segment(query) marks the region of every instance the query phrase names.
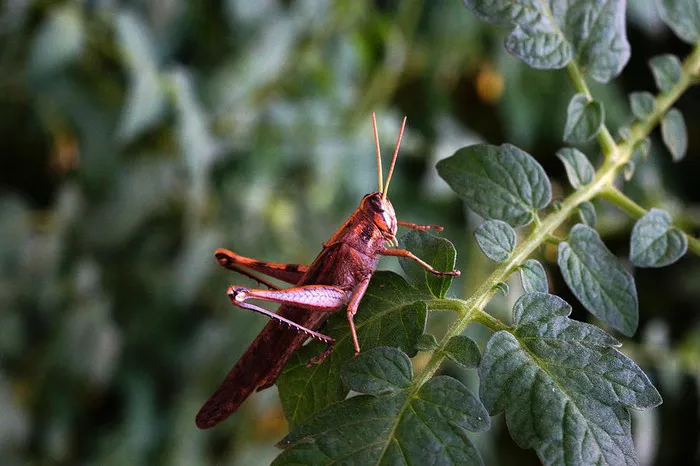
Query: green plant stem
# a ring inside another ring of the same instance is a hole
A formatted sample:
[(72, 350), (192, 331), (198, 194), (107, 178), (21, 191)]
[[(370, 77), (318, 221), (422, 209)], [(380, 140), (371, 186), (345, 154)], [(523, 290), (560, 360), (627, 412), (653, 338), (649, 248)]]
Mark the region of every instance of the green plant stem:
[[(499, 326), (496, 320), (484, 318), (484, 308), (495, 293), (497, 284), (506, 280), (564, 222), (574, 213), (579, 205), (600, 195), (611, 187), (618, 174), (630, 159), (637, 144), (646, 138), (665, 113), (688, 87), (694, 83), (692, 76), (700, 69), (700, 44), (684, 61), (682, 77), (671, 90), (657, 98), (654, 107), (647, 120), (635, 123), (630, 129), (630, 137), (620, 145), (616, 144), (607, 127), (603, 126), (598, 137), (605, 159), (597, 171), (592, 182), (581, 189), (574, 192), (560, 204), (560, 209), (549, 213), (516, 248), (513, 252), (510, 260), (500, 265), (466, 301), (454, 300), (451, 305), (458, 313), (458, 317), (451, 325), (423, 370), (416, 379), (413, 389), (416, 393), (424, 383), (428, 381), (439, 368), (444, 359), (444, 350), (450, 338), (461, 334), (470, 322), (477, 321), (495, 330), (506, 329)], [(566, 67), (577, 91), (585, 94), (588, 98), (592, 98), (578, 65), (573, 62)]]
[(486, 312), (482, 310), (477, 310), (473, 312), (471, 317), (472, 321), (477, 322), (485, 326), (495, 332), (503, 330), (510, 330), (510, 328), (501, 321), (495, 318)]
[(697, 76), (700, 71), (700, 45), (696, 45), (691, 53), (683, 63), (682, 72), (679, 80), (668, 92), (658, 95), (655, 100), (655, 107), (645, 120), (637, 122), (630, 127), (629, 138), (622, 143), (620, 147), (629, 152), (650, 133), (676, 101), (690, 86), (697, 83)]
[[(608, 188), (601, 192), (600, 196), (628, 213), (635, 218), (640, 218), (645, 215), (648, 211), (627, 196), (614, 186), (609, 186)], [(696, 238), (685, 232), (683, 232), (687, 238), (689, 249), (699, 256), (700, 254), (700, 239)]]
[(601, 192), (601, 197), (607, 200), (636, 218), (640, 218), (647, 213), (647, 210), (628, 197), (614, 186), (609, 186), (608, 188)]

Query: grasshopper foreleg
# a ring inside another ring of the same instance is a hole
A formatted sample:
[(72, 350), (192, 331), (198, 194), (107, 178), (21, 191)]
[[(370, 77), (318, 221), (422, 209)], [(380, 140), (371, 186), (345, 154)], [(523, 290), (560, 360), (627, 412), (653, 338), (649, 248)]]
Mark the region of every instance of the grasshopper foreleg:
[(371, 277), (364, 278), (354, 291), (350, 299), (347, 309), (347, 316), (350, 326), (351, 333), (353, 340), (355, 352), (355, 356), (360, 353), (360, 347), (354, 323), (354, 315), (356, 314), (359, 304), (367, 289)]
[(432, 229), (438, 231), (442, 231), (445, 229), (441, 226), (437, 225), (421, 225), (409, 222), (397, 220), (397, 224), (408, 228), (417, 230), (426, 231)]
[(435, 269), (433, 267), (416, 256), (411, 252), (407, 250), (401, 249), (389, 249), (383, 248), (380, 252), (381, 255), (387, 256), (402, 257), (407, 258), (413, 260), (432, 274), (440, 276), (441, 275), (445, 275), (460, 276), (461, 272), (459, 270), (455, 270), (442, 272)]

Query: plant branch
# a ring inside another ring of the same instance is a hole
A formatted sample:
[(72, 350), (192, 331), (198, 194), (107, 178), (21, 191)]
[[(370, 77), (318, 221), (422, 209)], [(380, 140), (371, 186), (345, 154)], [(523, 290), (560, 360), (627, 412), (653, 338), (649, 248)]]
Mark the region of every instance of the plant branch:
[[(614, 186), (610, 186), (599, 194), (600, 196), (625, 211), (633, 217), (638, 219), (645, 215), (648, 211), (633, 200), (628, 197), (622, 192)], [(700, 240), (685, 232), (683, 232), (687, 239), (689, 249), (697, 255), (700, 255)]]
[[(428, 381), (439, 368), (444, 359), (444, 350), (450, 338), (461, 334), (470, 322), (477, 321), (493, 329), (501, 329), (496, 320), (484, 318), (484, 308), (495, 293), (497, 284), (504, 281), (542, 244), (574, 213), (579, 205), (600, 195), (611, 187), (618, 174), (630, 159), (637, 144), (647, 137), (665, 113), (688, 87), (694, 84), (694, 77), (700, 68), (700, 45), (684, 60), (682, 77), (670, 91), (657, 97), (654, 108), (646, 120), (635, 123), (630, 129), (630, 136), (620, 145), (616, 144), (605, 124), (601, 129), (598, 137), (605, 159), (591, 183), (573, 193), (560, 204), (559, 210), (550, 212), (514, 250), (509, 261), (499, 265), (478, 289), (465, 301), (459, 300), (459, 316), (452, 324), (442, 339), (423, 370), (415, 380), (413, 389), (416, 393), (424, 383)], [(566, 67), (576, 89), (592, 99), (591, 93), (577, 64), (572, 62)]]
[(646, 214), (647, 210), (640, 206), (633, 200), (628, 197), (614, 186), (610, 186), (600, 193), (601, 197), (617, 206), (635, 218), (640, 218)]
[(700, 71), (700, 43), (694, 47), (692, 52), (684, 61), (680, 78), (676, 84), (667, 92), (656, 96), (654, 108), (645, 120), (636, 122), (630, 127), (629, 138), (624, 141), (620, 147), (631, 152), (639, 142), (646, 138), (676, 101), (690, 86), (697, 83), (697, 76)]

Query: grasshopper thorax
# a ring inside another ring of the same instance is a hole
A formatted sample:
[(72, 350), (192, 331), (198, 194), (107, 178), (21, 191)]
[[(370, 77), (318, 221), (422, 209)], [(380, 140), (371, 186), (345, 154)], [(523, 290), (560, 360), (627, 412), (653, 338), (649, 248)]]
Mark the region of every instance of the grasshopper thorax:
[(397, 230), (397, 221), (394, 209), (389, 199), (380, 192), (374, 192), (363, 197), (360, 206), (360, 210), (369, 216), (373, 222), (385, 236), (391, 238), (395, 237)]

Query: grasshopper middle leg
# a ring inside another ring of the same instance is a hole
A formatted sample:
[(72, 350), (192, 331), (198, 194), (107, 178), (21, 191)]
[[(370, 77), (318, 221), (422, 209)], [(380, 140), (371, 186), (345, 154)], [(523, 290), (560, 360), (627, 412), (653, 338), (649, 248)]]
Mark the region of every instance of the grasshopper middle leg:
[(411, 252), (407, 250), (401, 249), (387, 249), (385, 248), (380, 251), (380, 255), (387, 256), (402, 257), (410, 259), (414, 261), (431, 273), (438, 276), (445, 275), (460, 276), (460, 270), (445, 271), (445, 272), (436, 270), (430, 265), (416, 256)]
[(445, 229), (442, 226), (436, 225), (421, 225), (409, 222), (402, 221), (397, 219), (397, 224), (408, 228), (423, 231), (431, 230), (442, 231)]
[(367, 289), (370, 281), (370, 277), (363, 279), (354, 291), (350, 299), (347, 309), (347, 316), (350, 326), (351, 333), (353, 340), (355, 352), (355, 356), (360, 353), (360, 347), (354, 323), (354, 316), (358, 309), (359, 304)]

